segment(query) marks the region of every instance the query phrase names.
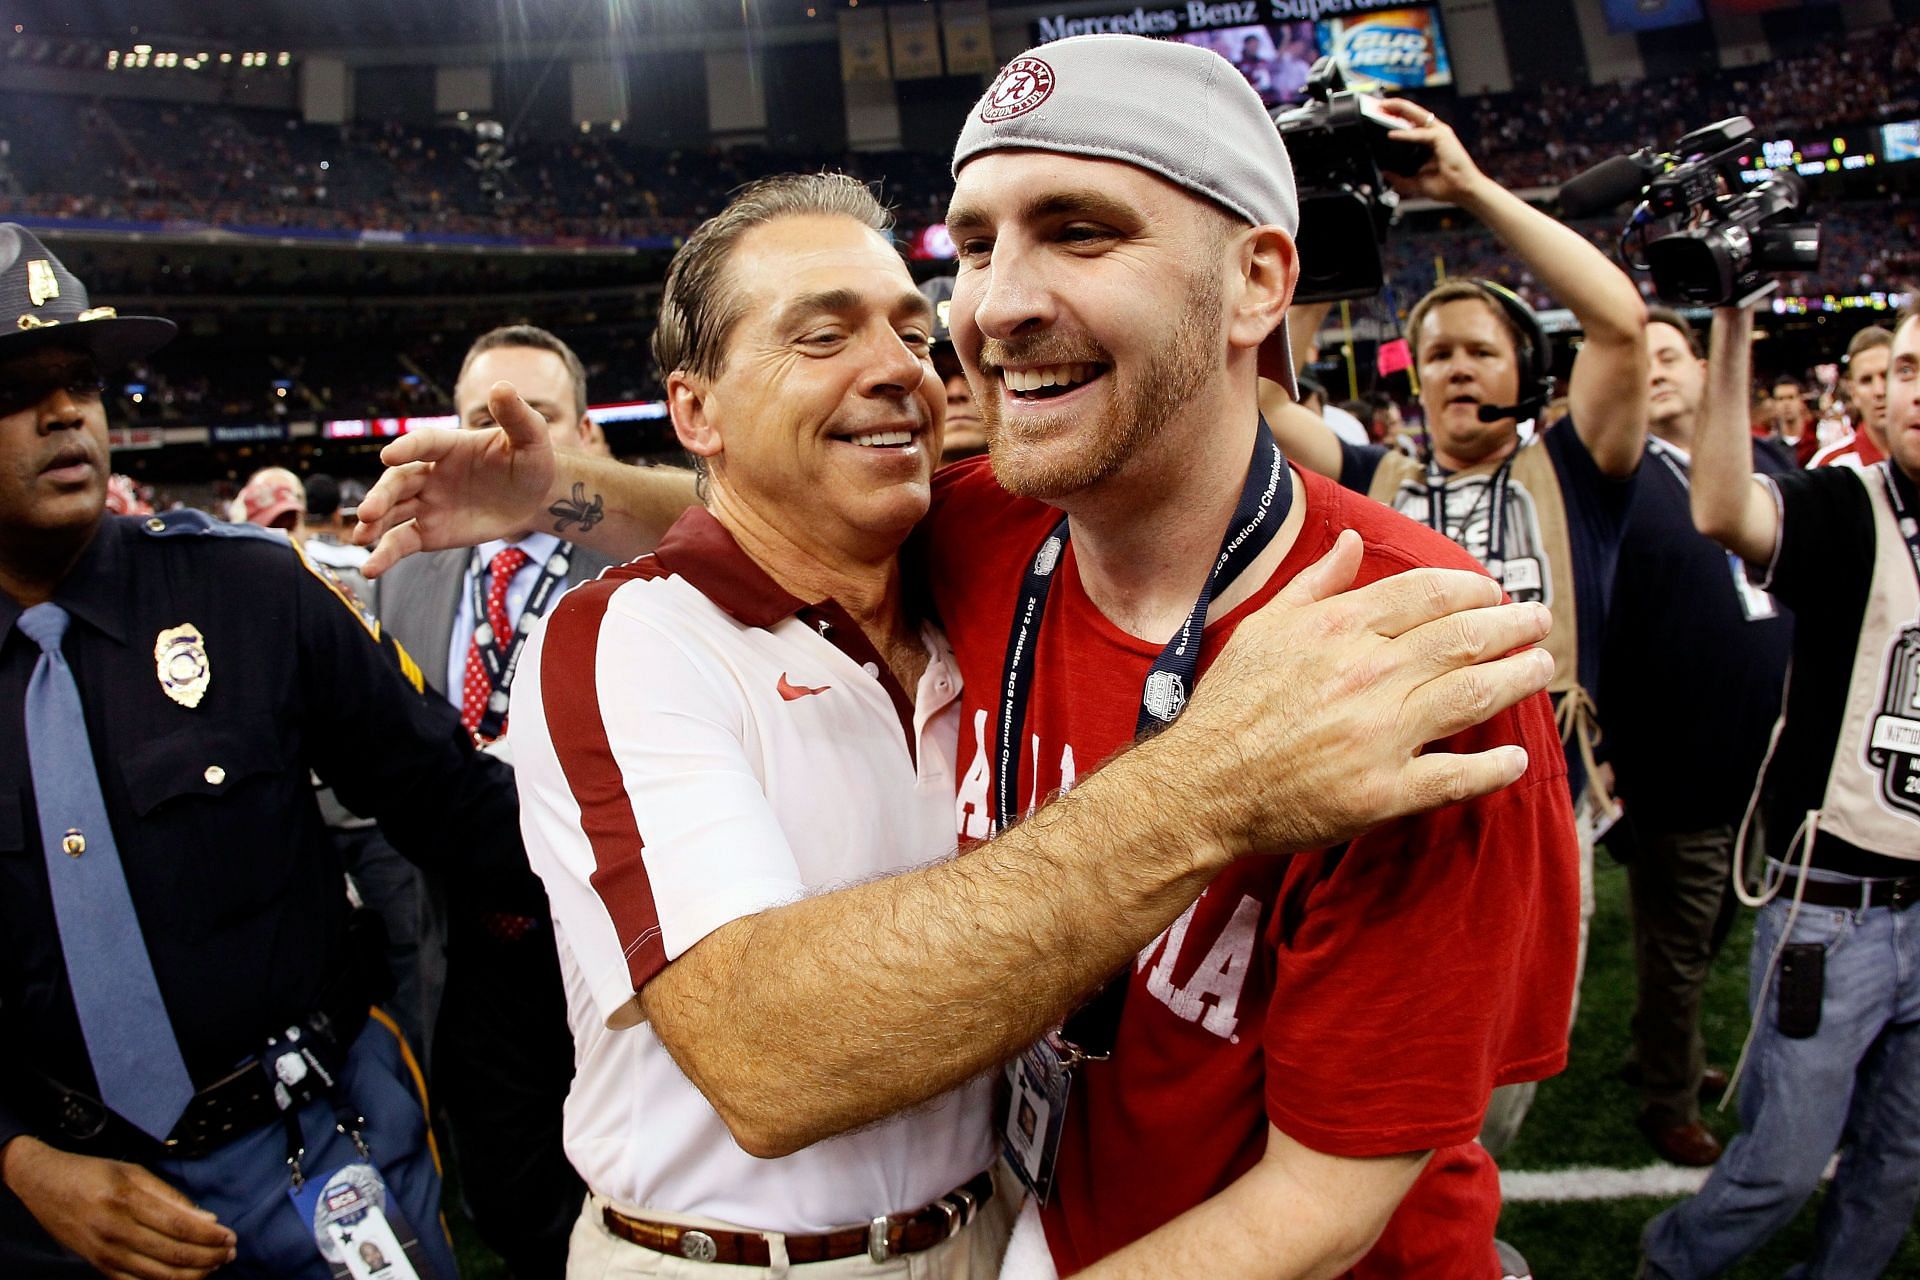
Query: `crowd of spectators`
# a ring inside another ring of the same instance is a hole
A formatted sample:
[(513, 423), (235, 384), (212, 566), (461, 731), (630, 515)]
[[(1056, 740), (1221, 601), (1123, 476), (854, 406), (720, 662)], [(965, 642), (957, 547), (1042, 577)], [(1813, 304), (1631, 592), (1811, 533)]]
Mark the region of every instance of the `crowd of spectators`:
[[(458, 124), (421, 130), (392, 123), (320, 127), (277, 111), (100, 100), (79, 111), (49, 112), (46, 98), (0, 94), (0, 119), (12, 120), (0, 177), (0, 214), (241, 229), (474, 237), (563, 245), (628, 245), (686, 234), (747, 180), (786, 169), (840, 168), (879, 184), (908, 230), (940, 221), (947, 195), (945, 156), (903, 152), (801, 154), (754, 147), (662, 150), (604, 130), (508, 151), (513, 161), (483, 182), (472, 131)], [(1490, 172), (1515, 189), (1549, 185), (1608, 155), (1672, 138), (1706, 121), (1746, 112), (1766, 135), (1920, 115), (1920, 30), (1856, 36), (1768, 66), (1625, 84), (1541, 83), (1504, 94), (1436, 101)], [(127, 422), (389, 416), (440, 412), (447, 400), (437, 334), (369, 337), (377, 317), (355, 332), (256, 360), (218, 343), (178, 343), (163, 366), (137, 371), (119, 392), (118, 419)], [(225, 257), (181, 255), (155, 278), (132, 279), (110, 258), (86, 264), (103, 294), (258, 295), (480, 293), (620, 288), (647, 278), (644, 260), (618, 274), (595, 262), (555, 259), (531, 280), (517, 255), (485, 255), (460, 265), (366, 252), (310, 263), (237, 250)], [(1825, 250), (1820, 271), (1782, 280), (1784, 293), (1815, 295), (1898, 288), (1920, 273), (1920, 218), (1883, 200), (1818, 208)], [(1557, 303), (1478, 226), (1443, 214), (1411, 217), (1393, 230), (1384, 251), (1391, 307), (1399, 311), (1444, 275), (1499, 279), (1541, 308)], [(569, 333), (611, 399), (645, 399), (659, 394), (645, 350), (646, 315), (626, 316)], [(1617, 222), (1604, 219), (1574, 225), (1615, 254)]]
[[(82, 112), (48, 112), (45, 99), (0, 96), (0, 119), (32, 123), (10, 131), (12, 188), (0, 196), (5, 211), (56, 218), (188, 223), (226, 227), (489, 237), (559, 243), (625, 243), (685, 235), (746, 181), (771, 172), (830, 167), (880, 182), (908, 226), (938, 221), (946, 200), (946, 157), (909, 152), (798, 153), (750, 147), (663, 150), (602, 130), (553, 145), (508, 145), (510, 164), (483, 175), (470, 127), (454, 124), (420, 130), (389, 122), (338, 127), (306, 124), (284, 113), (237, 108), (98, 101)], [(1765, 135), (1920, 116), (1920, 30), (1859, 34), (1769, 65), (1626, 83), (1591, 84), (1549, 79), (1505, 94), (1455, 98), (1441, 90), (1429, 104), (1451, 119), (1490, 175), (1519, 190), (1554, 185), (1600, 159), (1653, 142), (1668, 142), (1707, 121), (1747, 113)]]
[(669, 150), (640, 146), (607, 131), (516, 149), (483, 173), (475, 134), (460, 124), (415, 130), (396, 123), (321, 126), (268, 110), (98, 101), (79, 113), (49, 112), (44, 98), (0, 94), (0, 118), (34, 123), (9, 135), (14, 183), (0, 198), (5, 212), (51, 218), (185, 224), (226, 228), (471, 237), (567, 244), (623, 244), (682, 236), (719, 208), (729, 192), (758, 176), (790, 169), (836, 168), (886, 185), (903, 218), (925, 224), (944, 213), (945, 158), (905, 152), (807, 154), (750, 147)]
[(1487, 172), (1512, 188), (1553, 186), (1601, 159), (1649, 144), (1666, 144), (1707, 123), (1737, 115), (1749, 116), (1763, 136), (1816, 133), (1855, 124), (1910, 119), (1920, 114), (1920, 30), (1898, 27), (1853, 35), (1795, 56), (1750, 67), (1627, 83), (1588, 84), (1552, 79), (1509, 93), (1462, 99), (1452, 110), (1457, 128)]

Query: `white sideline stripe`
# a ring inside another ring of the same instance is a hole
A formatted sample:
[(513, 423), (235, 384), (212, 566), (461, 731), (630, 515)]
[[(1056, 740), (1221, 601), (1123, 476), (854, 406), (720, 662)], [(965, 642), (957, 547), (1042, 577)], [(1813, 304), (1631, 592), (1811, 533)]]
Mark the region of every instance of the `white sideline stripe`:
[(1664, 1198), (1691, 1195), (1702, 1187), (1709, 1171), (1658, 1163), (1635, 1169), (1581, 1167), (1550, 1171), (1501, 1171), (1502, 1196), (1506, 1202), (1562, 1202), (1608, 1200), (1644, 1197)]
[[(1501, 1171), (1502, 1198), (1508, 1202), (1569, 1202), (1645, 1198), (1668, 1198), (1692, 1195), (1702, 1187), (1710, 1171), (1704, 1168), (1687, 1168), (1661, 1163), (1653, 1163), (1637, 1169), (1582, 1167), (1550, 1171)], [(1830, 1161), (1823, 1178), (1832, 1178), (1836, 1161)]]

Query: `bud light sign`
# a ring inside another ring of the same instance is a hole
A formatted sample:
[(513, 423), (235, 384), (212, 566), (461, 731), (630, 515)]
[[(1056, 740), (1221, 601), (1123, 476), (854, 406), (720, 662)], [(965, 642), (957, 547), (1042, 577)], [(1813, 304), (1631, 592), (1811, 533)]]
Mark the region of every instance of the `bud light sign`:
[(1374, 13), (1364, 18), (1321, 21), (1320, 43), (1341, 65), (1351, 86), (1371, 90), (1395, 91), (1451, 84), (1452, 79), (1446, 51), (1431, 9), (1400, 9)]

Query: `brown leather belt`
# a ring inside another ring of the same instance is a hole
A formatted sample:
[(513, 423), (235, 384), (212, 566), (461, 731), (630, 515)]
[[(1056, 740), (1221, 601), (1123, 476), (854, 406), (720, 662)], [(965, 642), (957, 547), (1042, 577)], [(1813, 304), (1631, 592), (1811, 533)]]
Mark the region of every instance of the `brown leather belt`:
[(1805, 883), (1801, 901), (1812, 905), (1858, 909), (1873, 907), (1890, 907), (1896, 911), (1902, 911), (1920, 900), (1920, 877), (1905, 877), (1897, 879), (1864, 879), (1848, 883), (1808, 879)]
[[(866, 1254), (875, 1262), (927, 1250), (951, 1238), (969, 1223), (994, 1194), (991, 1172), (985, 1172), (918, 1210), (873, 1218), (869, 1224), (820, 1234), (784, 1236), (787, 1260), (795, 1264), (829, 1261)], [(606, 1205), (601, 1215), (609, 1233), (648, 1250), (697, 1261), (750, 1266), (771, 1266), (773, 1257), (768, 1235), (756, 1232), (690, 1227), (633, 1218)]]

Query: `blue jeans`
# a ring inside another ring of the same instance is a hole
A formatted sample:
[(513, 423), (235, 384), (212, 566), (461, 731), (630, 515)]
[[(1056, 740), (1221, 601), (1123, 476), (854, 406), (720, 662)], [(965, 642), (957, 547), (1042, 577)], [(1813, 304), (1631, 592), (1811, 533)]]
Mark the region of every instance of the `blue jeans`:
[[(1825, 947), (1824, 992), (1818, 1029), (1810, 1038), (1787, 1038), (1778, 1028), (1778, 973), (1754, 1015), (1757, 1027), (1747, 1073), (1739, 1085), (1742, 1132), (1730, 1144), (1699, 1194), (1653, 1219), (1644, 1235), (1652, 1275), (1684, 1280), (1715, 1276), (1759, 1246), (1793, 1218), (1813, 1193), (1833, 1152), (1845, 1142), (1837, 1174), (1820, 1212), (1813, 1257), (1789, 1274), (1804, 1280), (1862, 1280), (1879, 1275), (1899, 1245), (1920, 1199), (1920, 911), (1802, 906), (1788, 941)], [(1789, 913), (1792, 881), (1756, 920), (1750, 963), (1750, 1002), (1757, 993)], [(1809, 879), (1859, 885), (1856, 879), (1815, 870)]]
[[(161, 1161), (149, 1167), (217, 1217), (238, 1236), (237, 1260), (216, 1272), (224, 1280), (331, 1280), (331, 1267), (320, 1257), (309, 1223), (296, 1212), (288, 1195), (287, 1140), (283, 1126), (272, 1122), (198, 1161)], [(336, 1096), (366, 1117), (364, 1135), (392, 1198), (414, 1229), (439, 1280), (455, 1280), (458, 1274), (439, 1210), (441, 1182), (428, 1138), (422, 1103), (396, 1037), (376, 1019), (355, 1040)], [(0, 1187), (0, 1275), (45, 1280), (97, 1280), (98, 1273), (49, 1238), (15, 1198)], [(327, 1102), (314, 1102), (299, 1113), (308, 1153), (308, 1174), (321, 1177), (358, 1157), (350, 1142), (335, 1131), (335, 1111)]]

